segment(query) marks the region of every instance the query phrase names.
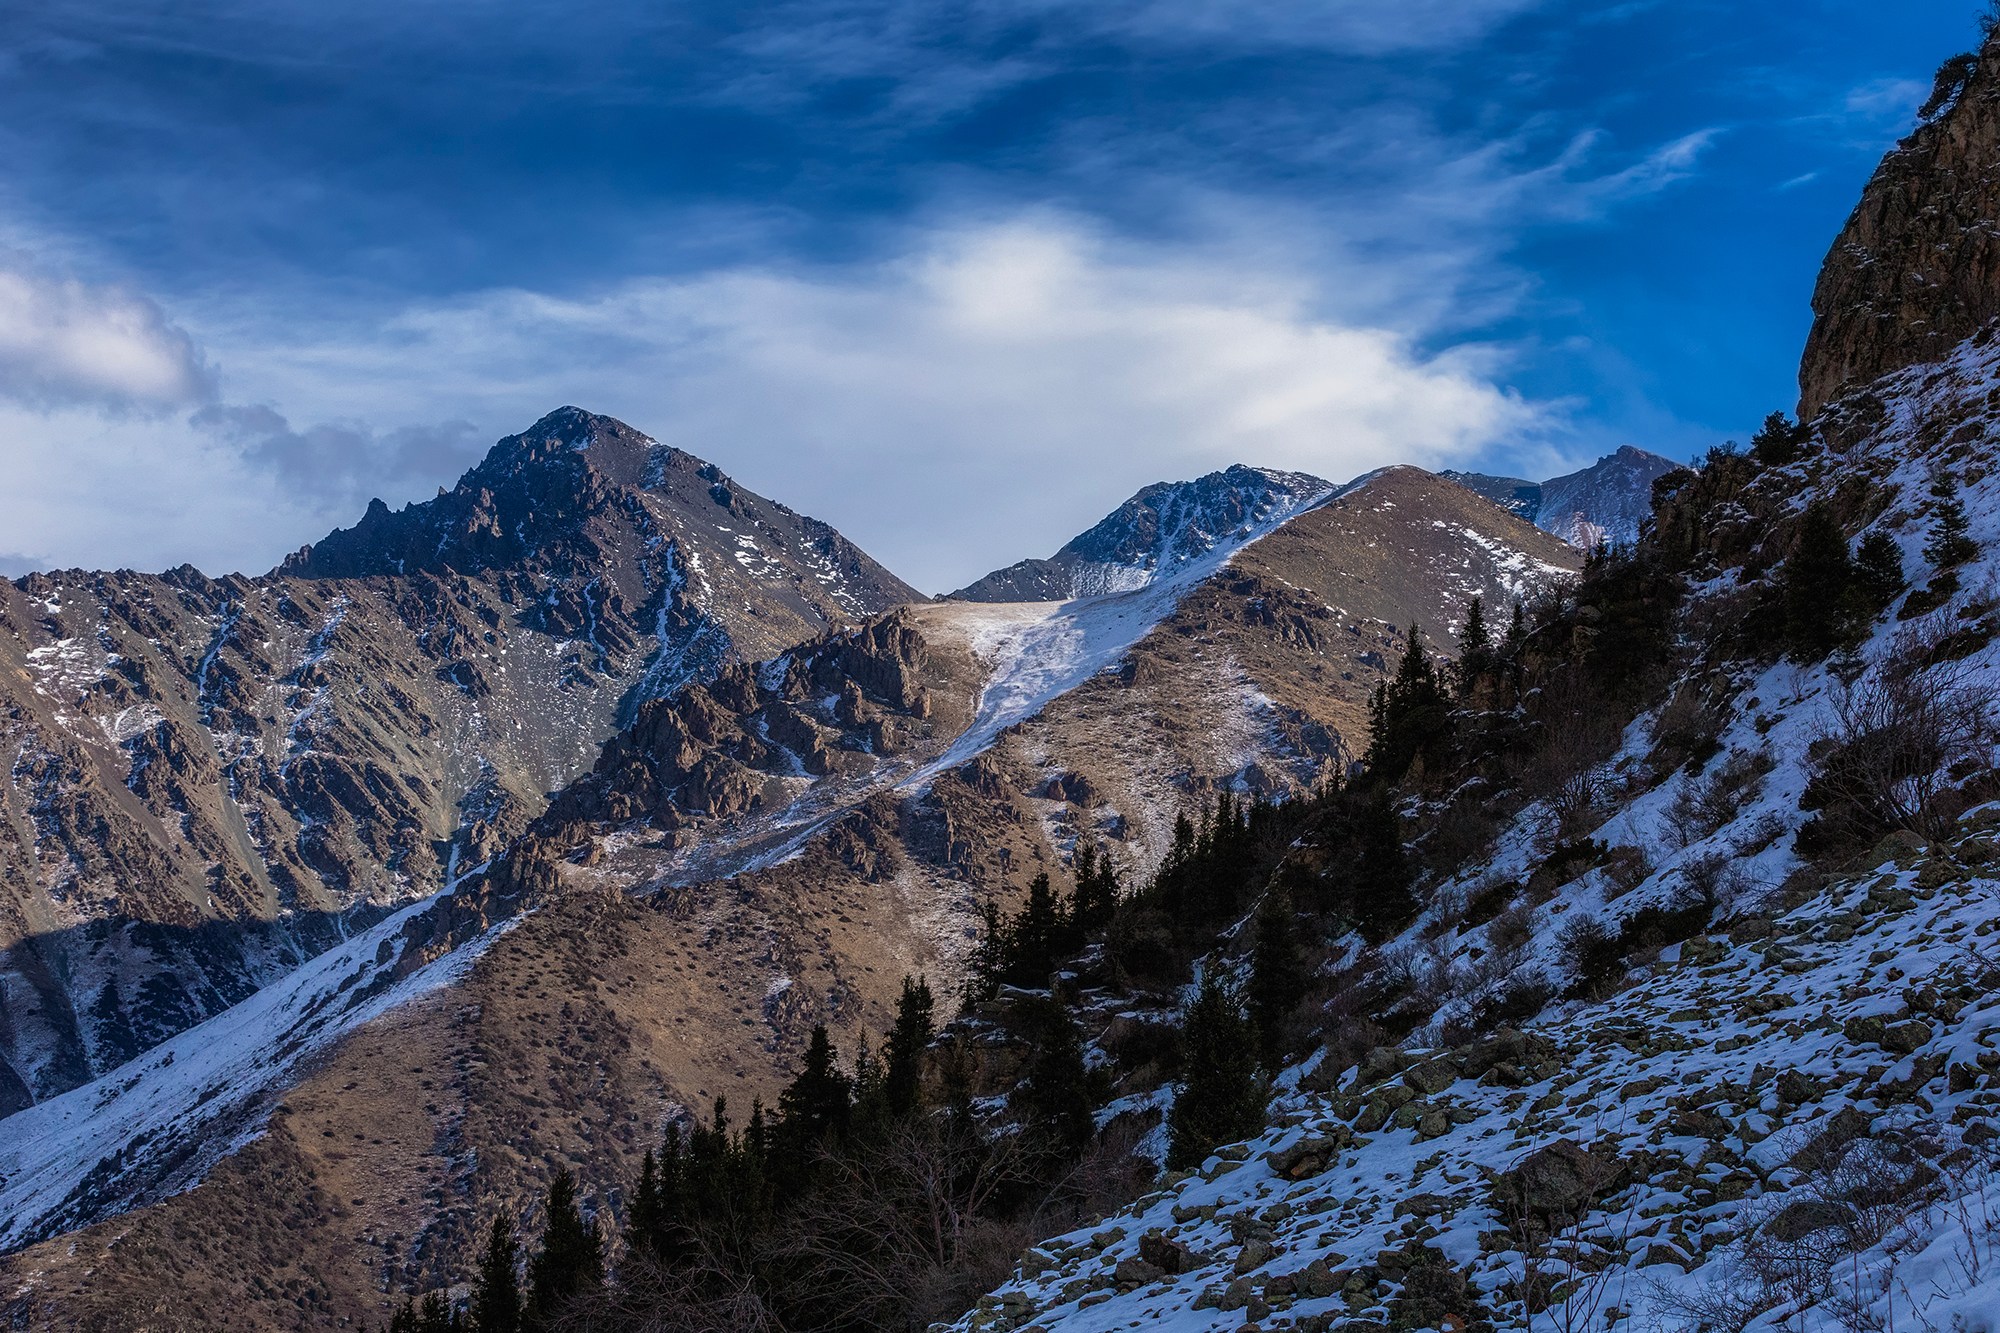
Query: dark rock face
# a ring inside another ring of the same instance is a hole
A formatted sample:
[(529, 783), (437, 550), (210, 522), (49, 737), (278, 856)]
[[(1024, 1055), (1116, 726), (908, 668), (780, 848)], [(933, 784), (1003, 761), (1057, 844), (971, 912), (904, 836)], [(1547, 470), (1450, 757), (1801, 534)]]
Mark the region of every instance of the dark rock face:
[(1990, 40), (1978, 54), (1956, 56), (1939, 70), (1933, 93), (1919, 113), (1917, 128), (1883, 159), (1825, 260), (1811, 301), (1815, 317), (1801, 362), (1799, 417), (1808, 421), (1845, 391), (1907, 366), (1937, 360), (2000, 313), (2000, 148), (2000, 46)]
[(1542, 484), (1519, 478), (1445, 470), (1440, 475), (1500, 505), (1529, 522), (1535, 522), (1541, 503)]
[(1535, 521), (1537, 526), (1586, 551), (1607, 541), (1630, 543), (1637, 539), (1642, 524), (1651, 516), (1652, 484), (1657, 478), (1683, 469), (1683, 465), (1665, 457), (1625, 445), (1588, 468), (1543, 482), (1540, 488), (1540, 505)]
[(1160, 483), (1142, 489), (1117, 510), (1047, 560), (1026, 560), (988, 575), (969, 586), (947, 595), (952, 599), (988, 602), (1051, 601), (1136, 589), (1173, 572), (1182, 563), (1202, 556), (1283, 508), (1334, 489), (1331, 484), (1311, 476), (1236, 465), (1190, 482)]
[[(377, 501), (359, 524), (302, 551), (262, 578), (62, 572), (0, 582), (0, 744), (16, 758), (0, 781), (0, 1115), (76, 1086), (240, 1000), (404, 901), (438, 891), (450, 872), (490, 860), (568, 780), (590, 770), (601, 742), (649, 701), (919, 597), (827, 526), (744, 490), (712, 466), (605, 418), (567, 407), (499, 445), (448, 494), (394, 513)], [(775, 743), (831, 760), (803, 719), (773, 715)], [(720, 770), (708, 776), (718, 802), (754, 798)], [(897, 688), (890, 668), (870, 662), (864, 689)]]

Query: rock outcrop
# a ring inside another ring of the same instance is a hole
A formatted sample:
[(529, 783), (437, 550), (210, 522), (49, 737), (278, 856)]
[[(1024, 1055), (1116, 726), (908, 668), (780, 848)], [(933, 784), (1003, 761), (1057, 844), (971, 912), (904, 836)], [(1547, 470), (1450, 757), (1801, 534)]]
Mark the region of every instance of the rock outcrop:
[(1812, 299), (1814, 319), (1801, 362), (1799, 417), (1808, 421), (1843, 393), (1900, 368), (1938, 360), (2000, 312), (2000, 125), (2000, 43), (1989, 40), (1979, 53), (1955, 56), (1939, 70), (1933, 92), (1919, 112), (1917, 128), (1885, 156), (1825, 259)]

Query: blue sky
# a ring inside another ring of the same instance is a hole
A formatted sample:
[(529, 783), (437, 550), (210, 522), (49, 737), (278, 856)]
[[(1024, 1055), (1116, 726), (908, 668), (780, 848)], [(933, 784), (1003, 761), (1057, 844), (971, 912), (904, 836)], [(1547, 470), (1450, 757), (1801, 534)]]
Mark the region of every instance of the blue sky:
[(1684, 458), (1790, 404), (1817, 264), (1880, 155), (1906, 129), (1938, 63), (1974, 41), (1972, 3), (1569, 4), (1511, 0), (1209, 0), (676, 4), (385, 3), (120, 5), (43, 0), (0, 33), (0, 572), (55, 565), (263, 569), (381, 496), (398, 505), (446, 485), (494, 439), (567, 402), (610, 413), (841, 529), (924, 589), (942, 589), (1065, 541), (1140, 485), (1244, 461), (1344, 478), (1391, 460), (1551, 476), (1627, 442)]

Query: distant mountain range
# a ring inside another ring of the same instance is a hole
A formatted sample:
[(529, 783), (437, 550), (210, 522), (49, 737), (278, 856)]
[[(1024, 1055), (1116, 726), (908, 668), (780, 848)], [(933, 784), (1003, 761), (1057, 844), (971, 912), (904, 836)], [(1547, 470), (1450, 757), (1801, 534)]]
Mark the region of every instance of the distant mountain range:
[(1607, 541), (1628, 544), (1638, 539), (1641, 524), (1650, 514), (1652, 481), (1686, 466), (1669, 458), (1625, 445), (1586, 469), (1537, 483), (1523, 479), (1447, 470), (1441, 474), (1501, 505), (1579, 548), (1588, 550)]

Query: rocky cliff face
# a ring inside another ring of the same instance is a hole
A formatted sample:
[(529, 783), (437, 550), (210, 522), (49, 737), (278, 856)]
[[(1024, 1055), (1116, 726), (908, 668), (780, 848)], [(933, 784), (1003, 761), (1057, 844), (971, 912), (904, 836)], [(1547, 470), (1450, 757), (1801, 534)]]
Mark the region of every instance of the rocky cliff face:
[(1832, 399), (1899, 368), (1937, 360), (2000, 312), (2000, 113), (2000, 45), (1990, 40), (1978, 54), (1956, 56), (1940, 69), (1932, 95), (1920, 110), (1916, 129), (1884, 158), (1826, 257), (1811, 303), (1815, 315), (1799, 371), (1801, 419), (1811, 419)]
[(1260, 530), (1334, 491), (1332, 484), (1308, 475), (1237, 466), (1189, 482), (1159, 483), (1145, 488), (1050, 559), (1022, 561), (948, 595), (952, 599), (989, 602), (1052, 601), (1136, 590), (1173, 573), (1190, 562), (1246, 541)]
[(918, 596), (830, 529), (739, 488), (711, 466), (605, 418), (566, 408), (500, 445), (449, 494), (393, 514), (383, 506), (262, 578), (62, 571), (0, 584), (0, 881), (0, 1114), (81, 1084), (238, 1001), (407, 900), (436, 892), (452, 870), (483, 862), (597, 757), (599, 744), (645, 700)]
[(1684, 466), (1670, 459), (1630, 446), (1624, 446), (1581, 471), (1542, 482), (1536, 524), (1582, 550), (1588, 550), (1608, 541), (1630, 544), (1638, 539), (1641, 526), (1651, 515), (1652, 482)]

